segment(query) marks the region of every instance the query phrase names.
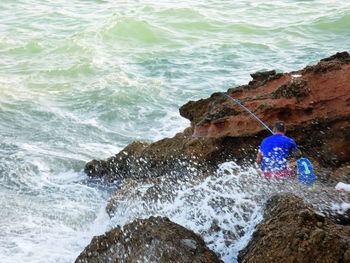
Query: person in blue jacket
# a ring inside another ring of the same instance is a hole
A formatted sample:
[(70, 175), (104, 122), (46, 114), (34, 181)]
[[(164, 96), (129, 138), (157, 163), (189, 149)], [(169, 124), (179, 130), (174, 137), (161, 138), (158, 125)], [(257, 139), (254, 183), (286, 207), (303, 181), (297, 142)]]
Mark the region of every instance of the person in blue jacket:
[(260, 148), (258, 152), (256, 161), (260, 166), (261, 172), (265, 179), (270, 180), (270, 179), (281, 180), (291, 178), (294, 173), (292, 169), (287, 169), (287, 159), (291, 151), (297, 148), (296, 144), (292, 138), (285, 136), (287, 130), (285, 125), (283, 121), (278, 121), (274, 124), (273, 131), (273, 135), (266, 138), (262, 141)]
[(314, 185), (314, 184), (316, 180), (316, 176), (313, 170), (311, 162), (306, 158), (302, 158), (302, 153), (300, 149), (295, 149), (291, 154), (291, 159), (288, 163), (288, 166), (293, 167), (295, 167), (297, 176), (298, 178), (298, 183), (311, 186)]

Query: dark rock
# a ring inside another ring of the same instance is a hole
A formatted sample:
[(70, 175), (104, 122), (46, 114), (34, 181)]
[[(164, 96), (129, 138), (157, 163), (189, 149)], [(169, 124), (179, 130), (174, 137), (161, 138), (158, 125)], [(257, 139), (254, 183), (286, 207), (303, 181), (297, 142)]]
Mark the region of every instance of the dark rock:
[(274, 79), (276, 79), (282, 75), (280, 74), (277, 75), (275, 70), (271, 70), (272, 71), (261, 72), (257, 72), (249, 75), (254, 79), (248, 83), (250, 84), (244, 88), (247, 90), (255, 89), (263, 85), (268, 81)]
[(305, 220), (309, 220), (313, 218), (313, 213), (308, 209), (304, 209), (299, 212), (299, 216)]
[(310, 242), (313, 243), (318, 244), (322, 242), (326, 235), (326, 233), (323, 229), (317, 228), (311, 233), (310, 238)]
[(346, 251), (350, 244), (349, 240), (345, 238), (346, 234), (341, 226), (339, 229), (336, 224), (327, 218), (322, 216), (324, 221), (320, 227), (319, 223), (320, 213), (315, 212), (305, 205), (302, 199), (292, 194), (274, 195), (267, 203), (265, 207), (264, 220), (257, 226), (252, 238), (246, 247), (239, 252), (238, 262), (257, 262), (261, 263), (268, 262), (292, 262), (309, 263), (320, 262), (318, 263), (342, 262), (343, 258), (347, 257)]
[(326, 217), (323, 213), (315, 211), (315, 215), (318, 221), (323, 222), (324, 222), (324, 221)]
[(138, 219), (122, 228), (119, 226), (100, 236), (93, 238), (91, 242), (78, 257), (75, 262), (80, 263), (86, 262), (93, 263), (103, 263), (111, 262), (125, 263), (150, 262), (169, 263), (174, 262), (191, 263), (195, 262), (202, 263), (222, 263), (215, 253), (208, 249), (202, 239), (192, 231), (188, 230), (181, 226), (170, 221), (169, 219), (160, 217), (151, 217), (148, 219)]
[(277, 89), (274, 93), (274, 98), (279, 98), (282, 96), (286, 98), (293, 98), (293, 97), (297, 98), (297, 101), (300, 102), (301, 98), (306, 96), (310, 91), (307, 87), (307, 82), (304, 80), (296, 80), (292, 79), (292, 80), (285, 84), (283, 84), (277, 88)]
[(268, 80), (270, 76), (272, 76), (276, 75), (276, 71), (275, 70), (271, 70), (271, 71), (262, 72), (258, 72), (251, 74), (250, 74), (254, 81), (263, 81)]
[(345, 252), (344, 256), (343, 261), (343, 263), (350, 263), (350, 249), (349, 249)]
[(343, 62), (349, 62), (350, 60), (350, 54), (348, 52), (344, 51), (345, 52), (338, 52), (334, 55), (331, 56), (327, 58), (321, 59), (321, 61), (325, 61), (326, 62), (334, 60), (339, 60)]
[(321, 73), (324, 73), (332, 71), (341, 69), (342, 65), (345, 64), (350, 63), (350, 56), (348, 52), (344, 51), (345, 52), (339, 52), (327, 58), (321, 59), (319, 63), (317, 65), (313, 66), (308, 66), (300, 72), (303, 74), (312, 73), (318, 74)]

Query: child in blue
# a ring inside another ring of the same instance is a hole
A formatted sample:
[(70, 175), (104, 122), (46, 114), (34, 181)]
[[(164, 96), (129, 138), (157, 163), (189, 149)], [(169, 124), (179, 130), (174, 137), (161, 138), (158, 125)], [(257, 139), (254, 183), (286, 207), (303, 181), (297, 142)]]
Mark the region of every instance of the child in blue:
[(290, 163), (291, 167), (296, 165), (296, 170), (298, 178), (299, 183), (311, 186), (315, 184), (316, 177), (311, 164), (309, 160), (306, 158), (302, 158), (302, 154), (300, 150), (296, 149), (291, 153), (292, 157), (292, 159)]

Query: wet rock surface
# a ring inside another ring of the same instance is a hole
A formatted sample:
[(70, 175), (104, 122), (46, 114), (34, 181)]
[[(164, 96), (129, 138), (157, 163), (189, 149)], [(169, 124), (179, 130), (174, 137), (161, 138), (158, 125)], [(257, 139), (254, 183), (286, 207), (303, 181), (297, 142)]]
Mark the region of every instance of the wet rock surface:
[[(274, 71), (251, 73), (253, 80), (247, 85), (228, 89), (226, 94), (238, 101), (251, 111), (267, 125), (272, 126), (275, 121), (281, 120), (286, 122), (288, 130), (287, 135), (293, 138), (304, 153), (318, 167), (324, 182), (330, 181), (334, 170), (350, 165), (350, 55), (346, 52), (342, 52), (322, 60), (316, 65), (307, 67), (301, 70), (288, 73), (278, 73)], [(119, 153), (105, 160), (93, 160), (85, 165), (85, 171), (87, 175), (95, 177), (103, 177), (109, 180), (128, 178), (141, 178), (161, 176), (174, 172), (185, 173), (188, 166), (204, 170), (215, 169), (216, 165), (228, 160), (234, 160), (240, 163), (250, 163), (254, 162), (257, 150), (263, 138), (270, 135), (266, 128), (240, 106), (221, 92), (212, 94), (209, 98), (189, 102), (180, 108), (180, 114), (191, 121), (191, 126), (181, 133), (176, 134), (173, 138), (168, 138), (152, 143), (135, 142), (129, 145)]]
[(238, 262), (262, 262), (294, 262), (307, 263), (322, 262), (326, 263), (335, 262), (348, 262), (349, 258), (350, 238), (349, 233), (350, 227), (346, 225), (337, 225), (324, 214), (316, 211), (305, 205), (302, 199), (292, 194), (286, 194), (282, 195), (276, 195), (269, 199), (265, 206), (264, 220), (257, 226), (252, 238), (246, 248), (239, 252)]
[(222, 263), (215, 253), (208, 249), (202, 239), (192, 231), (188, 230), (164, 217), (151, 217), (147, 219), (138, 219), (122, 228), (119, 226), (100, 236), (95, 237), (75, 261), (77, 263), (111, 262), (126, 263), (148, 262), (169, 263), (173, 262), (192, 263)]

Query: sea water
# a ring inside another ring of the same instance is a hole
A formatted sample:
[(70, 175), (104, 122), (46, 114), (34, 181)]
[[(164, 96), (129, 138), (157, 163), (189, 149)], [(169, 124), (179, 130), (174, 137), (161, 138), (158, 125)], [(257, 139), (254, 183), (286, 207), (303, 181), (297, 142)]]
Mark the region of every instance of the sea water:
[[(146, 1), (78, 0), (73, 1), (55, 0), (0, 0), (0, 241), (0, 262), (73, 262), (94, 235), (102, 234), (112, 225), (105, 211), (106, 202), (116, 188), (102, 182), (89, 180), (83, 172), (85, 163), (93, 159), (103, 159), (115, 154), (132, 141), (138, 140), (150, 142), (174, 135), (189, 125), (189, 121), (181, 117), (178, 112), (179, 107), (188, 101), (205, 98), (214, 92), (223, 91), (251, 81), (250, 73), (274, 69), (279, 72), (287, 72), (300, 69), (334, 53), (350, 49), (350, 2), (337, 0), (297, 0), (181, 1)], [(227, 255), (219, 238), (205, 236), (212, 248), (230, 262), (234, 255)], [(197, 231), (206, 231), (196, 227), (182, 214), (173, 213), (171, 219)], [(250, 223), (244, 226), (249, 230), (259, 217), (254, 209)], [(239, 189), (233, 186), (230, 198), (240, 197)], [(233, 246), (238, 249), (245, 241), (238, 240)], [(178, 196), (186, 194), (180, 188)], [(224, 195), (218, 187), (218, 196)], [(219, 212), (217, 221), (223, 220)]]

